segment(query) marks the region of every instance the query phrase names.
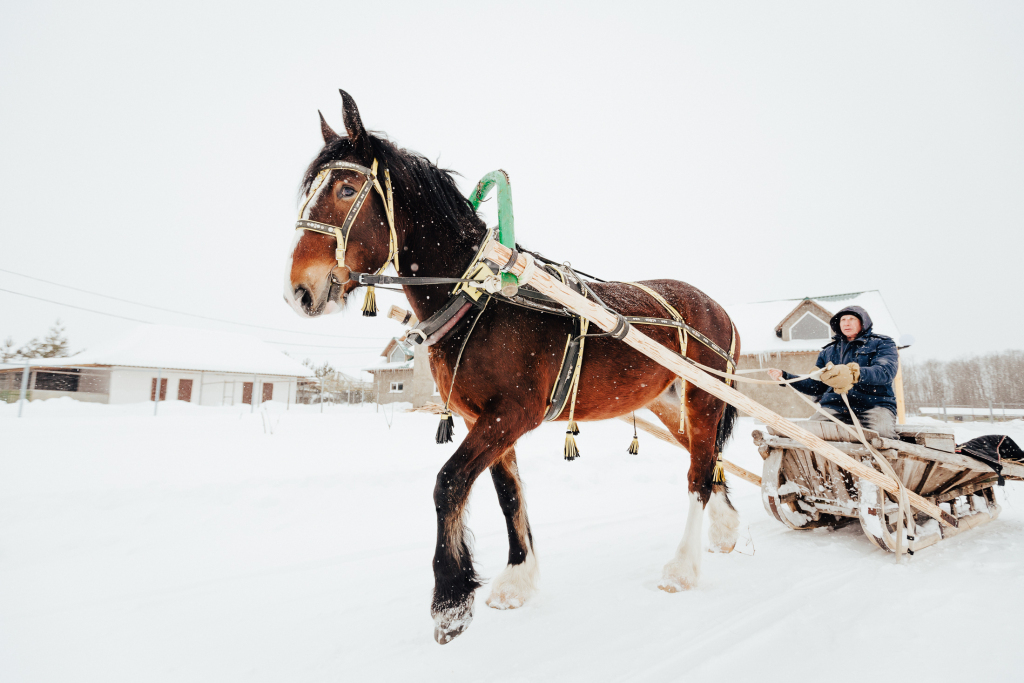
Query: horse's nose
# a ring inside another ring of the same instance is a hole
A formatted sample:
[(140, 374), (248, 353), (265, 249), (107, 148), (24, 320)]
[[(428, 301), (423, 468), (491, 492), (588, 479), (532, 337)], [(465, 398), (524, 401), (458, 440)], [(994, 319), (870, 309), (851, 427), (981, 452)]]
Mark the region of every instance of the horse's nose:
[(307, 315), (312, 315), (313, 305), (313, 297), (310, 289), (303, 285), (297, 285), (294, 290), (293, 293), (295, 300)]

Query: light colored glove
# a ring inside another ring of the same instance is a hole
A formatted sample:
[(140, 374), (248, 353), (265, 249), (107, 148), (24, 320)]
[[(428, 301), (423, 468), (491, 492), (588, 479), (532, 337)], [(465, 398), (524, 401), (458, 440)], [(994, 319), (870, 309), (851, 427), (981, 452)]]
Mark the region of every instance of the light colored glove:
[(844, 365), (835, 365), (828, 363), (824, 369), (820, 376), (820, 381), (828, 385), (838, 394), (844, 394), (848, 392), (859, 379), (860, 373), (859, 365), (852, 363)]

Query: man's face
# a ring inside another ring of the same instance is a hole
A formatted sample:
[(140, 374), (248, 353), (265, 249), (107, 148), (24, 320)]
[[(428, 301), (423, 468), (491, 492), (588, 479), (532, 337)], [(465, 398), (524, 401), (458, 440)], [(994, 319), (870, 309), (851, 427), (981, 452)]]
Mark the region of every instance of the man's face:
[(854, 338), (862, 329), (862, 325), (860, 320), (856, 315), (846, 314), (848, 315), (843, 315), (840, 321), (840, 331), (849, 339)]

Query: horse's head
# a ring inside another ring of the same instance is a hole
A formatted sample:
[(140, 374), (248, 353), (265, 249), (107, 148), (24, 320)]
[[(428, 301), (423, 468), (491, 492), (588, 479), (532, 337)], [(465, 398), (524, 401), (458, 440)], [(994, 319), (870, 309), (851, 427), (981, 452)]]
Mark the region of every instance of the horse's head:
[(384, 168), (377, 168), (375, 148), (380, 141), (369, 135), (363, 126), (354, 99), (341, 90), (346, 137), (337, 135), (320, 115), (324, 146), (307, 170), (304, 179), (300, 214), (286, 267), (284, 299), (302, 317), (340, 312), (349, 292), (359, 284), (348, 276), (353, 272), (375, 273), (385, 267), (395, 246), (383, 195), (387, 193)]

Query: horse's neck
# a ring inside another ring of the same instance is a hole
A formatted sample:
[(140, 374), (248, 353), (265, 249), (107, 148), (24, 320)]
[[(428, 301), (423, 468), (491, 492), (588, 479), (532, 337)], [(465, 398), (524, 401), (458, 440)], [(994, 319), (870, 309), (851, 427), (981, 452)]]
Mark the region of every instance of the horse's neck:
[[(399, 275), (406, 277), (461, 277), (474, 256), (484, 233), (471, 227), (462, 228), (456, 223), (440, 226), (416, 224), (408, 219), (402, 221), (396, 215), (396, 222), (405, 223), (408, 227), (403, 232), (405, 236), (399, 255)], [(403, 286), (405, 294), (419, 320), (425, 320), (441, 309), (448, 300), (452, 285), (435, 285), (431, 286)]]

